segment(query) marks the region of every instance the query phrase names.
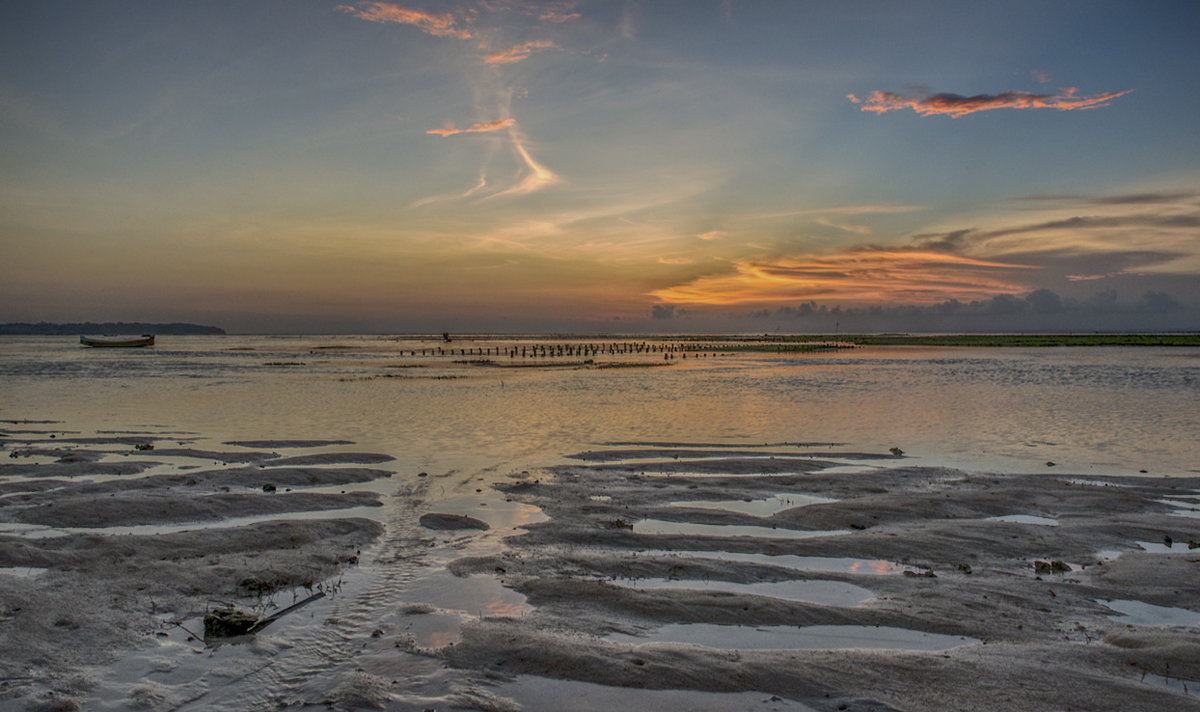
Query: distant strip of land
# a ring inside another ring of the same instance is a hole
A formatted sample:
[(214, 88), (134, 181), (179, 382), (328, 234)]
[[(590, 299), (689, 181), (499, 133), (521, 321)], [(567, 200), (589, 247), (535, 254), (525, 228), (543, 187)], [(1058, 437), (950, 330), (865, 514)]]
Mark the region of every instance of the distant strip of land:
[(224, 330), (217, 327), (187, 323), (167, 323), (115, 322), (96, 323), (92, 322), (72, 323), (41, 323), (12, 323), (0, 324), (0, 335), (54, 335), (141, 334), (145, 333), (177, 335), (218, 335), (225, 334)]

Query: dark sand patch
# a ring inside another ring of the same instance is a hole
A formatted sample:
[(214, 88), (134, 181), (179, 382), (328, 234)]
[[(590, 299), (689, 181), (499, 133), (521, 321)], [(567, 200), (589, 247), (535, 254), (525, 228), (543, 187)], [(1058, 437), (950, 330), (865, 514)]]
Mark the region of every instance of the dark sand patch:
[(103, 498), (61, 496), (52, 503), (18, 509), (10, 513), (13, 519), (24, 523), (53, 527), (88, 528), (194, 522), (214, 522), (234, 517), (257, 516), (295, 512), (314, 512), (365, 506), (382, 506), (377, 494), (369, 492), (351, 492), (343, 494), (306, 493), (270, 494), (214, 494), (202, 496), (170, 493), (145, 493), (114, 495)]
[(187, 488), (197, 495), (220, 491), (229, 492), (236, 488), (247, 488), (266, 491), (306, 487), (332, 486), (367, 482), (392, 476), (391, 472), (368, 468), (342, 468), (288, 467), (271, 469), (255, 468), (233, 468), (213, 470), (198, 470), (185, 473), (122, 478), (102, 478), (95, 482), (82, 476), (75, 479), (46, 478), (0, 481), (0, 495), (12, 494), (12, 498), (0, 503), (0, 521), (4, 518), (4, 507), (16, 504), (41, 503), (18, 493), (40, 492), (55, 489), (61, 497), (84, 496), (97, 497), (120, 493), (164, 491), (173, 488)]
[(275, 459), (264, 463), (267, 467), (288, 466), (298, 466), (344, 464), (376, 464), (394, 461), (394, 457), (386, 454), (376, 453), (351, 453), (334, 452)]
[(795, 450), (754, 450), (742, 448), (716, 447), (709, 449), (702, 449), (667, 447), (649, 447), (617, 449), (593, 450), (568, 455), (570, 458), (588, 462), (615, 462), (670, 457), (674, 459), (689, 460), (707, 458), (720, 458), (726, 460), (742, 457), (755, 458), (796, 458), (797, 456), (831, 458), (841, 458), (866, 461), (883, 460), (895, 460), (896, 456), (888, 454), (867, 453), (847, 451), (837, 452), (826, 448), (812, 453), (799, 453)]
[(342, 440), (246, 440), (242, 441), (226, 441), (221, 444), (243, 447), (278, 449), (321, 447), (337, 445), (352, 445), (354, 441)]
[(456, 530), (467, 529), (486, 530), (491, 527), (484, 521), (462, 514), (434, 513), (427, 513), (420, 516), (419, 522), (424, 528), (435, 530)]
[(57, 462), (41, 464), (36, 463), (0, 464), (0, 478), (9, 477), (49, 477), (64, 478), (88, 476), (114, 476), (135, 475), (162, 464), (158, 462), (139, 460), (122, 460), (106, 462), (97, 462), (87, 458), (77, 460), (61, 459)]

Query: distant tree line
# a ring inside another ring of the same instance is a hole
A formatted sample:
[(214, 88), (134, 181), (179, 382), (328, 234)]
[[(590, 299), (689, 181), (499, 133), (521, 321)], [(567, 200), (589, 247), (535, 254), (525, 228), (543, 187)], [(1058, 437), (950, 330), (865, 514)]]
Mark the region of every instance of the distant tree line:
[(66, 335), (141, 334), (145, 333), (175, 335), (217, 335), (226, 334), (223, 329), (211, 326), (187, 323), (106, 322), (102, 323), (89, 322), (77, 323), (12, 323), (0, 324), (0, 335)]

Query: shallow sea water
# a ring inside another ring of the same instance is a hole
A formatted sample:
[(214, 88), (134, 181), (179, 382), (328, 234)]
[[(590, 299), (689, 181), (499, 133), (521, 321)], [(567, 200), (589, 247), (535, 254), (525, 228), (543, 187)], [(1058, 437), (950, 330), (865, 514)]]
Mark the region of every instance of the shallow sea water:
[[(1020, 349), (877, 347), (808, 354), (747, 353), (665, 361), (659, 352), (531, 359), (483, 353), (430, 355), (440, 349), (479, 351), (534, 345), (537, 337), (460, 339), (448, 345), (422, 337), (336, 336), (163, 336), (152, 349), (86, 349), (69, 337), (0, 337), (1, 420), (52, 420), (69, 430), (197, 433), (208, 444), (247, 439), (340, 439), (354, 441), (354, 449), (386, 452), (400, 458), (397, 469), (529, 467), (610, 442), (752, 443), (825, 442), (882, 453), (899, 446), (908, 458), (977, 470), (1042, 471), (1106, 474), (1180, 474), (1197, 469), (1194, 433), (1200, 406), (1200, 351), (1183, 348), (1066, 348)], [(645, 368), (509, 367), (580, 363), (589, 357), (596, 365), (641, 364)]]

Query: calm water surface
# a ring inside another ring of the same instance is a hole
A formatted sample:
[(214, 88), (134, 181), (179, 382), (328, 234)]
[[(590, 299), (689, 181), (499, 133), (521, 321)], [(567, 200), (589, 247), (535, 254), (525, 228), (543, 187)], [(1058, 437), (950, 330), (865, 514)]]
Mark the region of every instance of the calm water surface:
[(194, 433), (208, 444), (240, 439), (342, 439), (399, 457), (398, 468), (499, 472), (556, 462), (565, 455), (613, 441), (709, 443), (836, 442), (878, 453), (897, 446), (917, 462), (958, 466), (974, 470), (1049, 471), (1047, 460), (1057, 463), (1056, 472), (1183, 474), (1198, 471), (1200, 404), (1200, 351), (1184, 348), (1063, 348), (1019, 349), (880, 347), (797, 355), (754, 353), (665, 360), (662, 353), (548, 357), (536, 363), (645, 364), (644, 368), (527, 367), (534, 359), (492, 354), (436, 354), (438, 348), (490, 349), (564, 341), (538, 337), (459, 340), (447, 345), (421, 337), (360, 337), (163, 336), (152, 350), (87, 349), (67, 337), (0, 337), (0, 418), (61, 421), (55, 426), (87, 433), (108, 430)]

